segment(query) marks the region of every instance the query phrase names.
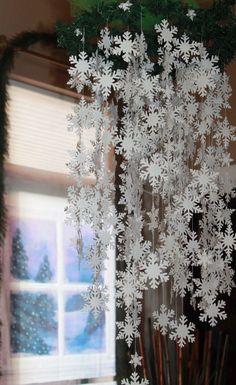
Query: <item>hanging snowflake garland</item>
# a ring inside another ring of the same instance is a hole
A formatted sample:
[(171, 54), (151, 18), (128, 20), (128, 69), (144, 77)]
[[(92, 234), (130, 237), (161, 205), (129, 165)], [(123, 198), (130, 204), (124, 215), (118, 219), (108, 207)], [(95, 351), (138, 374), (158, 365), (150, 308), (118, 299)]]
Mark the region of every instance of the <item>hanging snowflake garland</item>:
[[(185, 34), (180, 37), (176, 27), (164, 20), (155, 28), (157, 37), (157, 65), (163, 70), (158, 74), (154, 73), (154, 66), (147, 54), (148, 47), (143, 34), (134, 36), (128, 31), (113, 37), (107, 27), (101, 31), (97, 53), (89, 58), (85, 52), (80, 52), (78, 58), (71, 57), (70, 84), (80, 92), (86, 87), (90, 88), (93, 101), (87, 102), (83, 97), (69, 119), (69, 128), (78, 136), (78, 146), (68, 167), (77, 184), (69, 189), (68, 217), (77, 228), (84, 222), (93, 227), (93, 242), (85, 257), (93, 270), (93, 283), (84, 297), (86, 309), (90, 309), (96, 316), (107, 308), (107, 293), (103, 285), (102, 276), (109, 246), (114, 245), (114, 235), (117, 239), (118, 258), (125, 268), (117, 272), (117, 305), (125, 310), (125, 320), (117, 322), (118, 339), (124, 339), (130, 348), (138, 336), (141, 320), (143, 292), (147, 290), (166, 289), (166, 282), (170, 280), (171, 294), (181, 299), (188, 294), (191, 298), (190, 302), (198, 309), (200, 321), (207, 322), (212, 326), (225, 317), (225, 303), (217, 297), (223, 293), (230, 294), (233, 286), (232, 252), (236, 246), (236, 238), (232, 230), (231, 211), (227, 204), (233, 193), (229, 176), (220, 174), (219, 169), (230, 165), (229, 142), (236, 139), (235, 130), (228, 122), (224, 109), (229, 108), (230, 87), (227, 76), (219, 70), (217, 57), (210, 57), (202, 44), (192, 41)], [(163, 302), (153, 313), (154, 327), (177, 342), (181, 348), (187, 342), (193, 342), (195, 327), (182, 312), (171, 309)], [(122, 155), (120, 181), (119, 186), (114, 186), (114, 171), (108, 164), (112, 146), (116, 155)], [(147, 384), (134, 372), (129, 379), (122, 380), (123, 385)], [(148, 191), (153, 206), (145, 212), (143, 205), (144, 189)], [(94, 184), (84, 185), (84, 177), (87, 171), (94, 177)], [(115, 188), (119, 189), (120, 200), (116, 209), (113, 202)], [(136, 351), (131, 360), (134, 368), (141, 363)], [(123, 64), (121, 69), (114, 70), (113, 62), (117, 57)], [(95, 139), (91, 140), (89, 150), (86, 141), (92, 127)], [(144, 240), (143, 229), (149, 229), (151, 241)], [(120, 8), (128, 12), (131, 2), (121, 3)], [(190, 10), (187, 15), (194, 21), (195, 13)], [(116, 212), (122, 206), (123, 213)]]

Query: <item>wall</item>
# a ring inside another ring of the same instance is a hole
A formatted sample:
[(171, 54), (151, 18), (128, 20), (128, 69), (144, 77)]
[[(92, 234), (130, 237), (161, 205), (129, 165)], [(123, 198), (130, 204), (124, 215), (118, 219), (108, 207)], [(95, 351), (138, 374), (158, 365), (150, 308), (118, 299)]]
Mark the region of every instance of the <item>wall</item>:
[[(55, 32), (55, 25), (57, 20), (68, 22), (70, 19), (70, 2), (66, 0), (42, 0), (38, 1), (34, 0), (1, 0), (0, 11), (0, 35), (3, 35), (8, 40), (22, 32), (29, 31), (48, 32), (52, 33)], [(68, 78), (67, 69), (68, 59), (65, 51), (56, 47), (41, 45), (43, 44), (37, 44), (28, 48), (27, 53), (22, 52), (17, 55), (11, 75), (13, 79), (25, 81), (54, 90), (70, 89), (66, 85)]]

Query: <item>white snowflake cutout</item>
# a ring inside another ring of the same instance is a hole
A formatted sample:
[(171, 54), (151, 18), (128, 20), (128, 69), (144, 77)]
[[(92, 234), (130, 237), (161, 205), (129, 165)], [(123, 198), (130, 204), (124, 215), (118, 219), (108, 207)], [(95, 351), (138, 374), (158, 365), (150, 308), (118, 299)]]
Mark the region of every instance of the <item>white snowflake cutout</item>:
[(84, 85), (91, 74), (91, 65), (89, 59), (88, 61), (88, 56), (86, 52), (82, 50), (79, 54), (78, 58), (74, 56), (70, 56), (69, 59), (71, 66), (69, 70), (68, 71), (71, 77), (71, 80), (67, 83), (73, 86), (75, 85), (74, 81), (75, 82), (79, 93)]
[(132, 5), (132, 3), (128, 0), (128, 1), (120, 3), (118, 7), (119, 8), (123, 10), (125, 13), (126, 11), (130, 12), (130, 9)]
[(183, 315), (178, 319), (180, 320), (176, 321), (172, 321), (171, 326), (172, 331), (171, 331), (170, 335), (170, 339), (175, 340), (176, 340), (179, 346), (182, 347), (185, 345), (186, 341), (191, 342), (195, 340), (194, 334), (193, 333), (195, 329), (195, 325), (192, 322), (188, 323), (187, 317)]
[(112, 70), (112, 68), (111, 63), (106, 63), (101, 70), (100, 73), (97, 72), (94, 77), (95, 81), (92, 86), (94, 92), (101, 92), (105, 100), (108, 98), (112, 91), (112, 89), (117, 89), (117, 81), (119, 78), (119, 76), (117, 72)]
[(205, 163), (201, 166), (200, 170), (191, 170), (191, 172), (193, 177), (192, 186), (199, 189), (201, 196), (203, 196), (211, 191), (217, 191), (216, 179), (219, 174), (220, 173), (212, 171)]
[(148, 212), (147, 211), (148, 218), (149, 216), (149, 221), (147, 222), (148, 228), (151, 231), (155, 230), (158, 226), (159, 222), (158, 216), (159, 218), (159, 210), (153, 207), (152, 206), (152, 210)]
[(153, 324), (154, 328), (158, 330), (160, 329), (160, 331), (162, 335), (166, 335), (169, 327), (170, 327), (171, 321), (172, 321), (175, 314), (175, 312), (174, 311), (167, 308), (166, 305), (162, 304), (160, 307), (160, 311), (157, 311), (157, 310), (153, 312), (154, 323)]
[(186, 34), (183, 34), (181, 38), (178, 41), (177, 48), (176, 46), (177, 55), (181, 58), (186, 62), (188, 62), (190, 58), (194, 57), (193, 56), (198, 54), (197, 43), (194, 43), (190, 41)]
[(155, 153), (152, 157), (150, 161), (143, 159), (141, 161), (141, 166), (140, 175), (143, 180), (147, 180), (148, 179), (151, 185), (156, 192), (160, 191), (162, 187), (162, 183), (168, 178), (168, 163), (164, 156), (161, 154)]
[[(217, 323), (217, 319), (223, 320), (227, 318), (227, 316), (224, 310), (225, 306), (225, 302), (221, 300), (215, 303), (207, 303), (207, 305), (203, 307), (203, 312), (204, 313), (200, 314), (199, 319), (202, 321), (208, 321), (210, 325), (211, 326), (215, 326)], [(202, 307), (200, 303), (199, 307), (202, 311)]]
[(117, 339), (124, 339), (129, 347), (131, 346), (133, 339), (139, 336), (140, 335), (138, 329), (138, 327), (140, 323), (140, 319), (136, 320), (135, 320), (128, 314), (126, 314), (125, 319), (124, 321), (120, 321), (116, 322), (117, 327), (119, 331), (117, 335)]
[(149, 284), (152, 289), (156, 289), (162, 281), (163, 282), (167, 282), (169, 278), (169, 277), (167, 273), (168, 263), (165, 261), (161, 261), (158, 255), (158, 254), (153, 252), (149, 254), (146, 260), (140, 266), (141, 273), (140, 277), (141, 281), (145, 282), (149, 282)]
[(98, 48), (103, 51), (107, 59), (112, 52), (113, 37), (110, 34), (110, 32), (108, 28), (106, 26), (105, 28), (101, 30), (100, 35), (100, 39), (98, 42)]
[(97, 318), (99, 314), (103, 311), (108, 310), (107, 306), (108, 298), (108, 291), (107, 287), (102, 286), (97, 283), (93, 285), (92, 285), (87, 292), (83, 293), (83, 297), (85, 302), (83, 309), (87, 310), (92, 312), (95, 318)]
[(164, 19), (160, 24), (155, 26), (155, 29), (158, 35), (158, 39), (159, 43), (164, 44), (166, 49), (170, 49), (175, 37), (177, 33), (177, 28), (174, 26), (170, 26), (170, 25), (167, 20)]
[(142, 356), (139, 356), (137, 352), (136, 351), (134, 355), (131, 355), (131, 360), (128, 362), (135, 367), (134, 368), (138, 367), (136, 366), (141, 366), (142, 364)]
[(115, 36), (114, 40), (115, 46), (113, 52), (116, 55), (120, 55), (123, 57), (124, 61), (129, 62), (133, 57), (137, 55), (136, 42), (132, 39), (132, 35), (130, 32), (126, 31), (127, 32), (124, 32), (122, 36)]
[(137, 372), (133, 372), (130, 377), (130, 381), (129, 379), (122, 379), (121, 382), (122, 385), (148, 385), (149, 383), (150, 382), (146, 379), (141, 379), (138, 374)]
[(188, 17), (193, 21), (193, 20), (196, 15), (196, 11), (192, 9), (189, 9), (186, 15)]

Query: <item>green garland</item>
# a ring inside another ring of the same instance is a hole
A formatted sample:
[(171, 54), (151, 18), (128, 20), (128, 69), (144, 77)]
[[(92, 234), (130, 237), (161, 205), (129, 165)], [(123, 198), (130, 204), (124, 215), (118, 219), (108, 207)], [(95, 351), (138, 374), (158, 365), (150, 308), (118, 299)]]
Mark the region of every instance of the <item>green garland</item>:
[(8, 42), (5, 48), (1, 53), (0, 58), (0, 247), (4, 239), (6, 228), (6, 211), (4, 203), (4, 194), (5, 190), (4, 185), (4, 163), (8, 154), (8, 118), (7, 114), (8, 94), (7, 88), (9, 81), (9, 73), (14, 65), (14, 60), (16, 55), (19, 50), (26, 49), (32, 45), (39, 42), (56, 45), (56, 37), (54, 34), (46, 33), (40, 33), (32, 31), (33, 32), (24, 32), (17, 35)]
[[(101, 28), (108, 24), (112, 34), (118, 34), (128, 28), (132, 32), (140, 31), (141, 19), (142, 14), (142, 24), (149, 49), (149, 57), (156, 57), (156, 39), (153, 30), (154, 25), (159, 23), (163, 18), (167, 18), (170, 22), (176, 25), (181, 34), (185, 33), (192, 39), (196, 41), (201, 41), (208, 47), (210, 54), (219, 56), (219, 64), (222, 70), (234, 57), (236, 50), (236, 17), (233, 11), (233, 7), (236, 3), (236, 0), (215, 0), (212, 5), (207, 8), (201, 8), (197, 6), (196, 2), (189, 0), (183, 3), (178, 0), (151, 0), (131, 1), (133, 5), (128, 13), (118, 8), (119, 1), (111, 0), (104, 1), (94, 0), (71, 0), (74, 14), (74, 20), (69, 24), (57, 22), (58, 45), (66, 49), (69, 55), (77, 55), (79, 51), (83, 49), (80, 39), (76, 37), (75, 30), (78, 28), (85, 31), (86, 43), (86, 51), (90, 54), (96, 50), (96, 44), (99, 34)], [(192, 21), (186, 14), (190, 7), (195, 9), (196, 15)]]

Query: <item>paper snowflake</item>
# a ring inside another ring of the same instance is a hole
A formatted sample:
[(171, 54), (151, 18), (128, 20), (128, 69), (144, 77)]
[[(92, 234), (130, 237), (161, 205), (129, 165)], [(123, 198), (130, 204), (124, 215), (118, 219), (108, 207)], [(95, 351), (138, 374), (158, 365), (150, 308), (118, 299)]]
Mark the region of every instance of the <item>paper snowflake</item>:
[(196, 15), (196, 11), (192, 9), (189, 9), (186, 15), (188, 17), (193, 21), (193, 20)]
[(142, 364), (142, 356), (139, 356), (136, 351), (135, 354), (131, 355), (131, 360), (128, 362), (135, 367), (134, 368), (138, 367), (136, 366), (141, 366)]
[(116, 323), (118, 330), (117, 339), (125, 339), (125, 342), (126, 340), (128, 346), (130, 347), (134, 338), (138, 337), (139, 335), (138, 327), (140, 323), (140, 320), (134, 320), (130, 315), (126, 315), (125, 320), (116, 322)]
[(194, 324), (190, 322), (189, 324), (186, 316), (182, 315), (179, 319), (179, 321), (172, 321), (172, 322), (171, 326), (172, 330), (170, 334), (170, 338), (173, 340), (176, 340), (179, 346), (182, 347), (185, 345), (186, 341), (191, 342), (193, 342), (195, 339), (193, 332), (194, 332), (195, 328)]
[(184, 34), (179, 41), (177, 47), (177, 53), (181, 59), (182, 58), (186, 63), (187, 61), (188, 63), (189, 59), (198, 54), (197, 45), (196, 43), (192, 43), (188, 37)]
[(149, 383), (150, 382), (146, 379), (141, 379), (138, 374), (137, 372), (133, 372), (130, 377), (130, 381), (129, 379), (123, 379), (121, 382), (122, 385), (148, 385)]
[(117, 285), (117, 292), (116, 294), (118, 305), (121, 301), (121, 306), (122, 304), (122, 300), (125, 304), (125, 306), (130, 307), (135, 300), (138, 299), (142, 299), (143, 296), (140, 287), (141, 286), (137, 280), (137, 279), (136, 275), (128, 270), (127, 272), (118, 272), (118, 277), (116, 287)]
[(174, 40), (173, 40), (177, 33), (177, 28), (173, 26), (170, 25), (167, 20), (163, 20), (160, 24), (155, 26), (155, 29), (158, 35), (158, 40), (160, 43), (164, 43), (165, 47), (168, 49), (170, 49), (172, 44), (173, 44)]
[(157, 311), (157, 310), (153, 312), (153, 317), (154, 321), (153, 325), (155, 329), (159, 330), (159, 328), (162, 335), (166, 335), (169, 327), (170, 327), (172, 321), (175, 314), (176, 313), (172, 310), (170, 310), (165, 306), (167, 305), (162, 304), (160, 307), (160, 311)]
[(93, 87), (93, 91), (98, 93), (101, 92), (105, 100), (108, 98), (112, 91), (112, 90), (117, 88), (117, 80), (119, 76), (116, 72), (112, 71), (111, 64), (107, 63), (102, 69), (100, 73), (96, 73), (95, 77), (94, 75), (95, 81), (92, 87)]
[[(216, 303), (208, 303), (205, 308), (204, 306), (203, 313), (199, 315), (201, 316), (198, 318), (202, 321), (208, 321), (210, 325), (211, 326), (215, 326), (217, 323), (217, 319), (223, 320), (227, 318), (227, 316), (224, 310), (225, 306), (225, 302), (223, 301), (219, 301)], [(201, 304), (200, 306), (199, 304), (200, 309), (202, 308)]]
[(210, 192), (211, 191), (217, 190), (216, 180), (217, 174), (218, 176), (217, 172), (214, 172), (208, 168), (206, 164), (203, 164), (200, 170), (193, 170), (192, 172), (193, 178), (192, 185), (196, 188), (198, 188), (200, 193), (202, 196)]
[(85, 303), (84, 307), (82, 308), (85, 310), (91, 311), (96, 319), (101, 312), (101, 311), (108, 310), (107, 306), (108, 296), (108, 292), (106, 287), (102, 287), (97, 284), (95, 284), (90, 287), (88, 292), (84, 293), (83, 296)]
[(149, 284), (152, 289), (156, 289), (162, 281), (163, 282), (167, 282), (169, 278), (167, 273), (168, 263), (165, 261), (160, 261), (160, 260), (159, 256), (155, 253), (150, 253), (144, 263), (142, 263), (140, 267), (141, 273), (141, 279), (145, 282), (149, 282)]
[(136, 45), (135, 41), (132, 39), (132, 35), (131, 33), (127, 31), (122, 36), (115, 36), (114, 40), (115, 46), (113, 52), (116, 55), (121, 55), (125, 62), (128, 62), (137, 54)]
[(120, 3), (118, 7), (119, 8), (126, 12), (126, 11), (130, 11), (130, 9), (132, 5), (132, 3), (128, 0), (128, 1)]
[(149, 163), (149, 161), (145, 159), (141, 160), (141, 167), (140, 174), (142, 179), (145, 180), (149, 180), (151, 185), (156, 192), (160, 191), (162, 187), (162, 183), (167, 179), (168, 175), (168, 165), (167, 161), (162, 154), (154, 154), (151, 159)]
[(88, 59), (87, 53), (83, 51), (79, 53), (79, 57), (71, 56), (69, 59), (71, 66), (69, 70), (68, 71), (71, 77), (71, 81), (67, 82), (72, 86), (76, 86), (79, 92), (82, 90), (83, 86), (86, 82), (86, 80), (90, 77), (91, 73), (91, 65)]
[(151, 211), (147, 212), (147, 216), (149, 217), (149, 221), (147, 222), (148, 228), (151, 231), (155, 230), (158, 226), (159, 221), (158, 216), (159, 218), (159, 210), (154, 208), (154, 206)]
[(102, 31), (101, 29), (100, 37), (101, 37), (99, 41), (98, 42), (98, 48), (103, 51), (106, 57), (109, 57), (112, 51), (113, 38), (110, 34), (110, 32), (108, 28), (106, 26)]

